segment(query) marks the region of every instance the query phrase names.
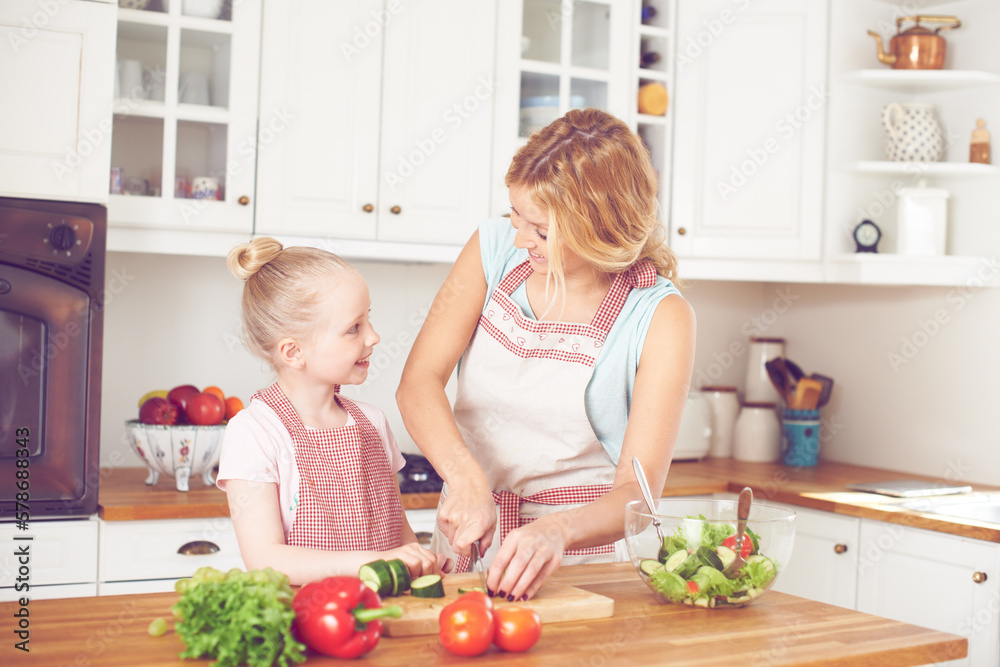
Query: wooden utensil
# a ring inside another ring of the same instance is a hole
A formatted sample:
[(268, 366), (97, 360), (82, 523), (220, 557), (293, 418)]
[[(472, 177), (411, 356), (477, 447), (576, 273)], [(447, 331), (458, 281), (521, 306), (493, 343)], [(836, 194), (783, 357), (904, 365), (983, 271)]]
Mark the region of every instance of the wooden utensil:
[(789, 407), (796, 410), (814, 410), (817, 408), (819, 399), (822, 389), (822, 383), (818, 380), (812, 378), (804, 377), (796, 385), (793, 403)]
[(738, 579), (741, 575), (745, 561), (742, 556), (742, 544), (744, 539), (750, 539), (745, 534), (746, 523), (749, 515), (752, 502), (752, 489), (749, 487), (744, 487), (740, 493), (738, 501), (737, 514), (737, 530), (734, 550), (735, 552), (735, 559), (723, 570), (723, 574), (730, 579)]
[(805, 373), (800, 366), (788, 358), (784, 358), (784, 364), (791, 377), (797, 382), (805, 377)]

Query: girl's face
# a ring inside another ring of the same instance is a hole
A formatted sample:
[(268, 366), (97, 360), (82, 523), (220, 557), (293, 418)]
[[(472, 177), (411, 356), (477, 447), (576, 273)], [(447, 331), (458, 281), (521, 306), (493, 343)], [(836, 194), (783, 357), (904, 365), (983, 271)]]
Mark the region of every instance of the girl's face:
[(370, 358), (374, 347), (380, 340), (369, 319), (371, 303), (367, 284), (357, 272), (347, 271), (330, 280), (328, 288), (318, 307), (321, 316), (310, 336), (301, 345), (306, 364), (306, 373), (321, 383), (346, 385), (361, 384), (367, 378)]
[[(515, 185), (508, 188), (511, 205), (511, 224), (517, 231), (514, 242), (515, 247), (527, 249), (531, 266), (534, 271), (544, 275), (550, 273), (550, 250), (548, 239), (550, 222), (548, 212), (534, 203), (527, 187)], [(568, 275), (583, 267), (585, 263), (560, 241), (560, 252), (564, 274)]]

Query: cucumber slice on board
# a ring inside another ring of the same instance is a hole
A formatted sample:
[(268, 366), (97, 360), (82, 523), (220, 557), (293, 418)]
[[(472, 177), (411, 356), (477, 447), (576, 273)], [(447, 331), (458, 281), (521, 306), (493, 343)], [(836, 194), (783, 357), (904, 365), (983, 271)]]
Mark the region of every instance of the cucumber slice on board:
[(396, 559), (387, 562), (388, 564), (392, 578), (392, 588), (391, 595), (396, 596), (400, 595), (409, 590), (411, 583), (411, 578), (408, 568), (402, 560)]
[(393, 580), (391, 570), (389, 564), (384, 560), (381, 559), (362, 565), (359, 569), (358, 577), (367, 584), (370, 582), (369, 587), (376, 591), (380, 596), (391, 595), (393, 588)]
[(649, 576), (656, 570), (665, 566), (658, 559), (644, 559), (639, 563), (639, 568), (642, 573)]
[(411, 594), (415, 597), (426, 598), (440, 598), (445, 596), (441, 575), (432, 574), (422, 576), (412, 581), (410, 585)]
[(469, 587), (458, 587), (458, 594), (463, 594), (471, 592), (479, 592), (485, 594), (489, 594), (485, 588), (478, 586), (473, 586)]

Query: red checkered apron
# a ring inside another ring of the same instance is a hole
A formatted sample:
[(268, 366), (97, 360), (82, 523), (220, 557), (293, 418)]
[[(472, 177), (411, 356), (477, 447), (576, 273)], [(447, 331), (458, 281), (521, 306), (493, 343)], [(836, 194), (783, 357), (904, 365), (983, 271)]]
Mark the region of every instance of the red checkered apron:
[[(460, 366), (455, 414), (463, 438), (483, 468), (493, 490), (498, 514), (497, 535), (484, 557), (489, 563), (509, 532), (544, 515), (594, 501), (610, 490), (617, 467), (594, 433), (586, 412), (585, 393), (604, 341), (633, 287), (651, 287), (657, 278), (653, 265), (645, 261), (617, 276), (590, 324), (538, 321), (525, 316), (509, 295), (534, 271), (527, 260), (506, 275), (487, 302)], [(616, 543), (564, 552), (563, 563), (604, 562), (616, 559)], [(454, 556), (443, 535), (437, 530), (432, 547)], [(458, 571), (468, 568), (468, 558), (458, 557)]]
[(287, 544), (317, 549), (341, 551), (364, 550), (385, 550), (399, 546), (401, 541), (402, 508), (385, 448), (377, 431), (361, 410), (351, 401), (338, 393), (337, 399), (353, 418), (355, 423), (333, 429), (307, 429), (276, 382), (254, 395), (274, 410), (290, 434), (294, 445), (294, 454), (300, 478), (297, 504)]

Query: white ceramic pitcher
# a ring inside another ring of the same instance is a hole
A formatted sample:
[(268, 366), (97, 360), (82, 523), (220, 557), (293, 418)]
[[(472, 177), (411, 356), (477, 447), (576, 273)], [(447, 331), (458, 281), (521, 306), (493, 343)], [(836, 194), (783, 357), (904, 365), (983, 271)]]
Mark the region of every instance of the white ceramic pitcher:
[(943, 130), (935, 115), (935, 105), (922, 103), (890, 103), (883, 109), (882, 122), (886, 131), (885, 146), (886, 158), (891, 161), (933, 162), (942, 160), (945, 150)]

